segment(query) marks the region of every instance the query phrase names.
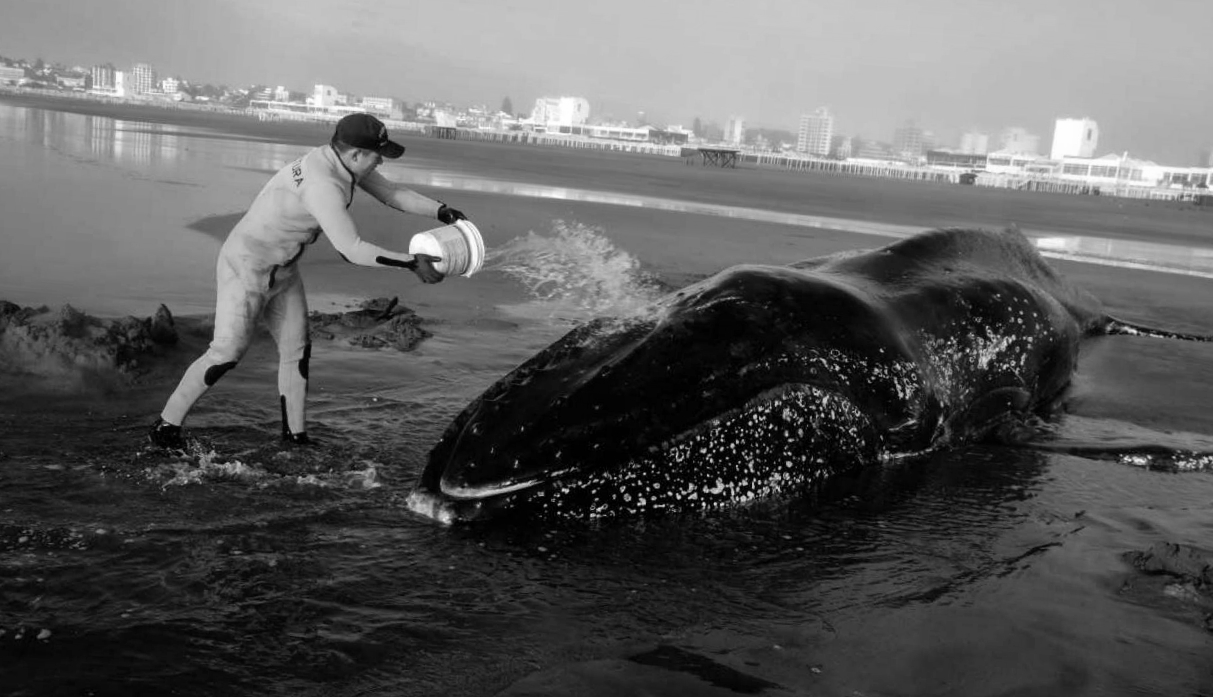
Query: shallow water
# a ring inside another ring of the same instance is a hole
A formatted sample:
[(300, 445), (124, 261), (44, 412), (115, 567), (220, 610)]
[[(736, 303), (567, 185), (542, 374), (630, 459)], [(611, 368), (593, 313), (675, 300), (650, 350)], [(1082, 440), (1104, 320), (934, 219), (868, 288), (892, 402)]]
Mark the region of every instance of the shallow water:
[[(627, 206), (574, 199), (553, 210), (510, 192), (456, 193), (431, 180), (429, 193), (476, 204), (492, 254), (485, 272), (427, 287), (406, 276), (348, 268), (320, 244), (305, 257), (305, 273), (314, 310), (398, 293), (435, 335), (408, 354), (317, 342), (308, 428), (323, 444), (313, 451), (279, 449), (273, 348), (266, 336), (190, 416), (193, 456), (182, 460), (143, 449), (142, 435), (183, 369), (206, 343), (205, 324), (185, 320), (182, 346), (157, 359), (133, 385), (114, 375), (0, 374), (0, 692), (13, 695), (144, 694), (492, 695), (527, 680), (550, 680), (533, 694), (567, 694), (568, 680), (581, 675), (586, 693), (696, 694), (679, 681), (695, 674), (760, 693), (845, 695), (1210, 694), (1209, 588), (1199, 598), (1134, 570), (1120, 555), (1167, 540), (1211, 552), (1211, 475), (1207, 464), (1125, 458), (1145, 445), (1211, 451), (1211, 345), (1121, 335), (1088, 341), (1066, 410), (1032, 448), (968, 447), (841, 481), (817, 499), (773, 502), (738, 511), (589, 526), (450, 530), (409, 513), (404, 502), (430, 448), (457, 411), (505, 372), (592, 314), (628, 313), (651, 299), (655, 286), (703, 274), (701, 258), (761, 255), (831, 251), (827, 237), (803, 243), (782, 227), (750, 236), (745, 248), (701, 222), (695, 239), (672, 238), (678, 209), (629, 218)], [(96, 315), (149, 314), (163, 301), (179, 316), (209, 313), (214, 257), (229, 217), (242, 210), (270, 170), (303, 150), (215, 133), (0, 106), (0, 297), (27, 305), (72, 303)], [(1209, 333), (1209, 299), (1181, 307), (1146, 285), (1116, 298), (1119, 310), (1142, 317), (1166, 316)], [(382, 239), (400, 240), (434, 222), (408, 218)], [(1184, 289), (1200, 282), (1177, 274), (1159, 282)], [(661, 255), (670, 244), (681, 245), (684, 257)]]

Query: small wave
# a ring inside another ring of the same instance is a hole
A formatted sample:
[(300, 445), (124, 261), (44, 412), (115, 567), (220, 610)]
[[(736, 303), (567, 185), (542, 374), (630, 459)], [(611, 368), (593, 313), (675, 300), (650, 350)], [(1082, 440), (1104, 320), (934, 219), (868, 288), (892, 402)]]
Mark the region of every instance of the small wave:
[(541, 311), (553, 316), (570, 316), (575, 319), (606, 315), (629, 316), (644, 312), (664, 291), (657, 280), (642, 271), (640, 262), (633, 256), (615, 246), (602, 229), (573, 221), (554, 220), (549, 235), (530, 231), (527, 235), (516, 238), (489, 253), (485, 265), (486, 270), (496, 270), (519, 282), (542, 307)]
[(1115, 461), (1121, 464), (1155, 470), (1173, 472), (1210, 472), (1214, 463), (1214, 442), (1209, 435), (1183, 432), (1162, 431), (1130, 423), (1107, 419), (1097, 419), (1070, 415), (1056, 423), (1038, 425), (1039, 438), (1024, 445), (1035, 449), (1068, 454), (1091, 459)]
[(249, 484), (256, 488), (266, 488), (286, 486), (364, 490), (382, 487), (379, 474), (380, 464), (367, 460), (362, 461), (363, 468), (343, 471), (308, 472), (301, 474), (283, 474), (274, 472), (257, 463), (247, 463), (237, 458), (226, 459), (214, 450), (207, 450), (197, 444), (191, 444), (190, 451), (179, 460), (150, 467), (144, 472), (149, 479), (160, 482), (161, 487), (201, 485), (219, 482), (240, 482)]

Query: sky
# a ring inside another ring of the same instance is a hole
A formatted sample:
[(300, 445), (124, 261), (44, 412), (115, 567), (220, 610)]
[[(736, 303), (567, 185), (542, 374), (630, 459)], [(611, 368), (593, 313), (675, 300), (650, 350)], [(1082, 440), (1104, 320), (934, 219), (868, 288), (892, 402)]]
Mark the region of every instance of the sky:
[(1214, 138), (1214, 3), (1208, 0), (709, 0), (236, 0), (0, 0), (0, 55), (74, 65), (151, 63), (160, 75), (233, 86), (264, 84), (304, 91), (321, 82), (347, 93), (498, 108), (508, 96), (517, 112), (527, 112), (539, 96), (579, 96), (590, 101), (591, 115), (635, 122), (642, 110), (650, 123), (690, 127), (695, 118), (722, 125), (736, 115), (749, 126), (796, 131), (800, 116), (825, 105), (835, 117), (835, 133), (889, 141), (907, 121), (934, 133), (941, 145), (957, 147), (961, 133), (974, 128), (992, 134), (1016, 125), (1038, 135), (1047, 153), (1056, 117), (1090, 117), (1099, 123), (1098, 155), (1114, 152), (1173, 165), (1196, 165)]

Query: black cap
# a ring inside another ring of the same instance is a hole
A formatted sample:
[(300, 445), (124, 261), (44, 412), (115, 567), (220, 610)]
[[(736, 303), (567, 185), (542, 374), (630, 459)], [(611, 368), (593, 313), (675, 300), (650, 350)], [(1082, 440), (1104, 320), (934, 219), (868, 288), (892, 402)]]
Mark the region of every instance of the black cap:
[(333, 139), (351, 146), (374, 151), (386, 158), (393, 159), (400, 157), (405, 152), (405, 147), (388, 139), (387, 127), (377, 118), (367, 113), (354, 113), (341, 118), (337, 123)]

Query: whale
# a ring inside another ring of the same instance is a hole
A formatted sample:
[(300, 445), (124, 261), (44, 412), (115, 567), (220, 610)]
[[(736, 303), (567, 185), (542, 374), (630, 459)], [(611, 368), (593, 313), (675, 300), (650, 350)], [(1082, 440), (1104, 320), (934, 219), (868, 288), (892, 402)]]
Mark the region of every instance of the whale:
[(949, 229), (928, 230), (876, 249), (848, 252), (779, 266), (739, 264), (667, 295), (635, 317), (595, 319), (575, 328), (495, 382), (453, 419), (431, 451), (408, 501), (409, 509), (448, 524), (514, 517), (533, 519), (593, 519), (723, 508), (813, 492), (838, 474), (1009, 434), (1054, 412), (1075, 371), (1082, 339), (1103, 333), (1148, 334), (1209, 340), (1132, 324), (1110, 317), (1096, 297), (1062, 278), (1019, 230)]

